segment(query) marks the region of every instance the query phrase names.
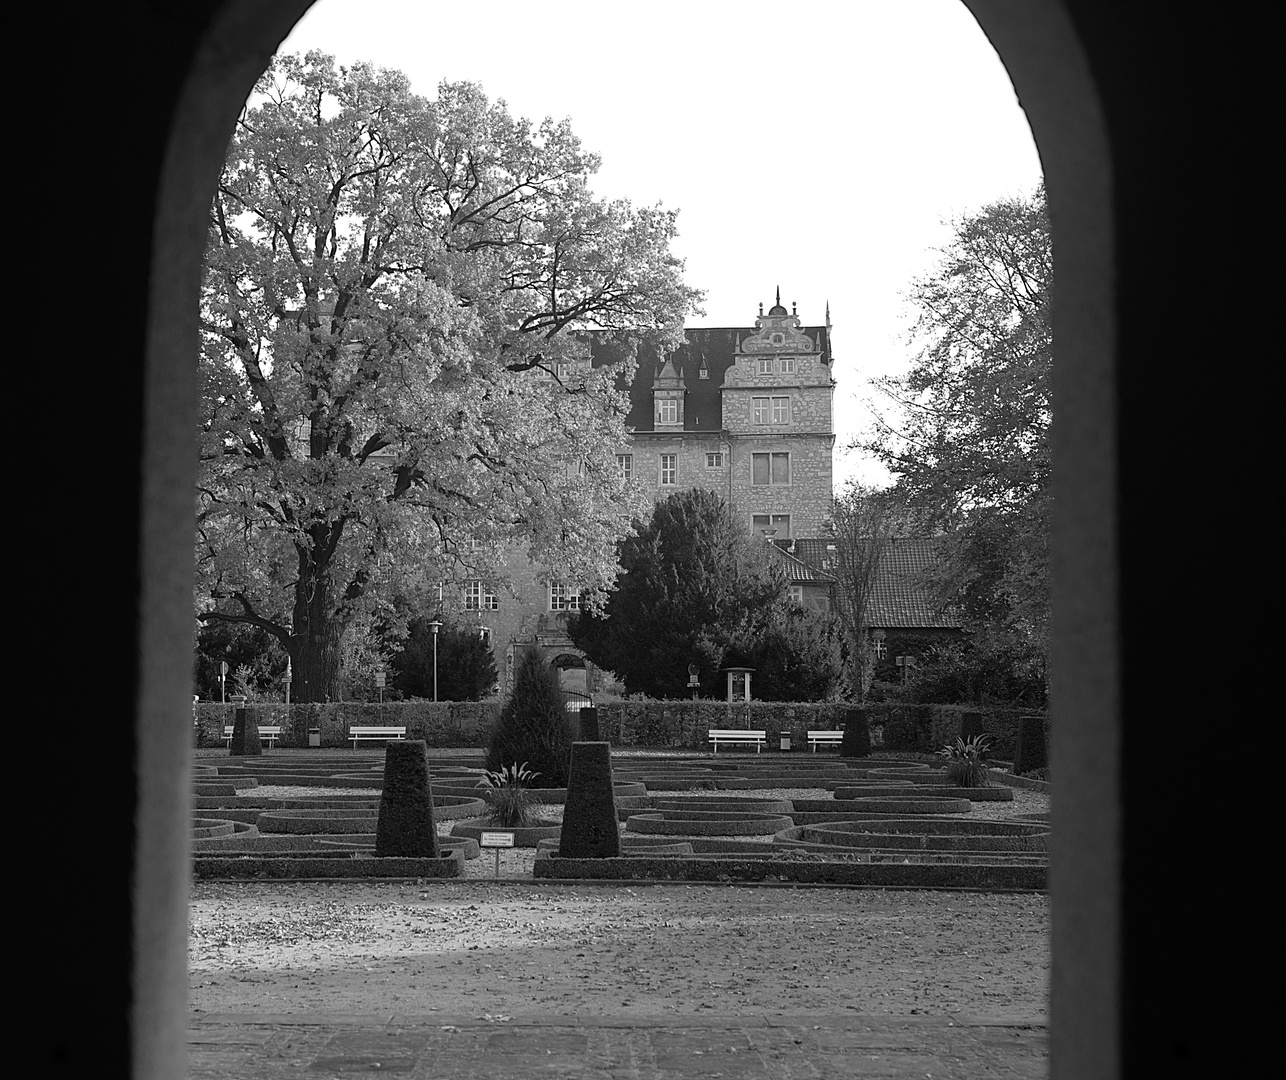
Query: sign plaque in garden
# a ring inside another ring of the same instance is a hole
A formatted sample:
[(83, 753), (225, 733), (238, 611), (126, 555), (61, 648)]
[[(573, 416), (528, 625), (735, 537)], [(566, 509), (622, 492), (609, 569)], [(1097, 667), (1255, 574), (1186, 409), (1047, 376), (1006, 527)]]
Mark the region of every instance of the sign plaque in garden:
[(495, 868), (494, 875), (498, 880), (499, 874), (499, 856), (501, 848), (513, 848), (515, 844), (515, 833), (511, 831), (482, 831), (478, 842), (481, 848), (495, 848)]

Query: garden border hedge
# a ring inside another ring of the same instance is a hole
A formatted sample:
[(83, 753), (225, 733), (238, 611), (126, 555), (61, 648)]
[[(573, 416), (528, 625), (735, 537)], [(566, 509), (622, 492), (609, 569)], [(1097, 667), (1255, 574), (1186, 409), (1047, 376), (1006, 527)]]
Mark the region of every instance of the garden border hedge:
[[(598, 727), (602, 738), (617, 748), (676, 748), (709, 754), (708, 729), (738, 727), (768, 730), (770, 748), (776, 746), (778, 733), (790, 731), (794, 753), (807, 753), (807, 730), (842, 728), (853, 702), (756, 702), (732, 704), (707, 700), (633, 701), (596, 702)], [(423, 739), (429, 747), (485, 748), (503, 703), (497, 698), (479, 702), (393, 702), (385, 704), (354, 702), (311, 704), (248, 703), (258, 725), (280, 725), (282, 747), (307, 748), (309, 728), (318, 729), (322, 748), (348, 748), (347, 732), (352, 725), (406, 725), (408, 739)], [(978, 714), (981, 731), (991, 737), (991, 755), (1011, 761), (1017, 746), (1019, 717), (1039, 714), (1044, 720), (1047, 747), (1049, 743), (1049, 710), (993, 705), (926, 705), (879, 702), (865, 704), (873, 749), (934, 753), (960, 735), (963, 713)], [(233, 705), (202, 701), (196, 704), (197, 746), (223, 747), (223, 727), (233, 722)]]

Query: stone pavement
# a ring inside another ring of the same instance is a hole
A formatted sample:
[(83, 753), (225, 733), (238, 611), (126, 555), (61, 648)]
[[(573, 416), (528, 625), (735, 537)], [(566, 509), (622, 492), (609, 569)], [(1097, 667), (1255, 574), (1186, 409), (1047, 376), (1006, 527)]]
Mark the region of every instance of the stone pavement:
[(535, 1077), (591, 1078), (595, 1080), (674, 1080), (719, 1077), (728, 1080), (786, 1080), (845, 1077), (952, 1080), (975, 1080), (982, 1077), (1044, 1078), (1048, 1075), (1047, 1030), (1043, 1021), (954, 1017), (865, 1017), (853, 1015), (803, 1015), (591, 1017), (552, 1015), (537, 1019), (496, 1016), (281, 1014), (196, 1014), (189, 1019), (189, 1080), (279, 1080), (284, 1077), (335, 1078), (388, 1073), (418, 1080), (524, 1080)]

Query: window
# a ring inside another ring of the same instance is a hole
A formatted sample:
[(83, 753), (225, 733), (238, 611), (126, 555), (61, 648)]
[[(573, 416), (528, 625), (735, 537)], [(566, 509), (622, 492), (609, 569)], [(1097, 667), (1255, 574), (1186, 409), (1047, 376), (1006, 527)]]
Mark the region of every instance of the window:
[(752, 530), (757, 533), (765, 533), (771, 535), (775, 538), (780, 537), (787, 538), (790, 534), (790, 516), (785, 514), (772, 515), (762, 514), (752, 515)]
[(479, 580), (467, 581), (465, 588), (465, 610), (498, 610), (498, 596)]
[(752, 485), (784, 485), (790, 483), (790, 454), (784, 453), (752, 453)]
[(549, 607), (551, 611), (568, 611), (580, 609), (580, 592), (579, 587), (565, 585), (558, 582), (551, 582)]
[(772, 344), (779, 345), (784, 343), (784, 335), (781, 333), (773, 333), (770, 339)]
[(758, 362), (758, 374), (773, 374), (773, 359), (770, 357), (761, 357)]
[(704, 380), (709, 378), (709, 370), (704, 359), (703, 359), (699, 368), (698, 374), (698, 378)]
[(752, 419), (755, 424), (788, 424), (790, 420), (790, 400), (788, 396), (780, 397), (752, 397)]
[(782, 357), (780, 360), (780, 372), (783, 374), (794, 374), (796, 370), (796, 361), (794, 357)]
[(617, 454), (616, 458), (619, 474), (622, 479), (627, 481), (633, 479), (633, 461), (632, 454)]
[(657, 423), (670, 424), (678, 423), (679, 419), (677, 399), (658, 399), (657, 404)]
[(879, 660), (883, 660), (887, 658), (887, 643), (883, 638), (879, 638), (872, 641), (872, 646), (875, 658)]
[(708, 452), (706, 455), (706, 464), (707, 468), (721, 468), (723, 464), (723, 456), (722, 452)]
[(802, 607), (804, 604), (804, 590), (802, 585), (791, 585), (789, 588), (791, 601), (797, 605)]
[(659, 481), (662, 486), (677, 485), (677, 454), (661, 454), (660, 459), (660, 476)]

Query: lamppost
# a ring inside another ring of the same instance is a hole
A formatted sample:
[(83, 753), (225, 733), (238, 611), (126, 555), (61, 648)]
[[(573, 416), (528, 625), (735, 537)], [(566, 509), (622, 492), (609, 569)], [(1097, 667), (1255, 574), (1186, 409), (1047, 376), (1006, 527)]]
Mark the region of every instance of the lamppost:
[(433, 637), (434, 700), (435, 704), (438, 700), (438, 636), (442, 623), (435, 619), (429, 624)]

